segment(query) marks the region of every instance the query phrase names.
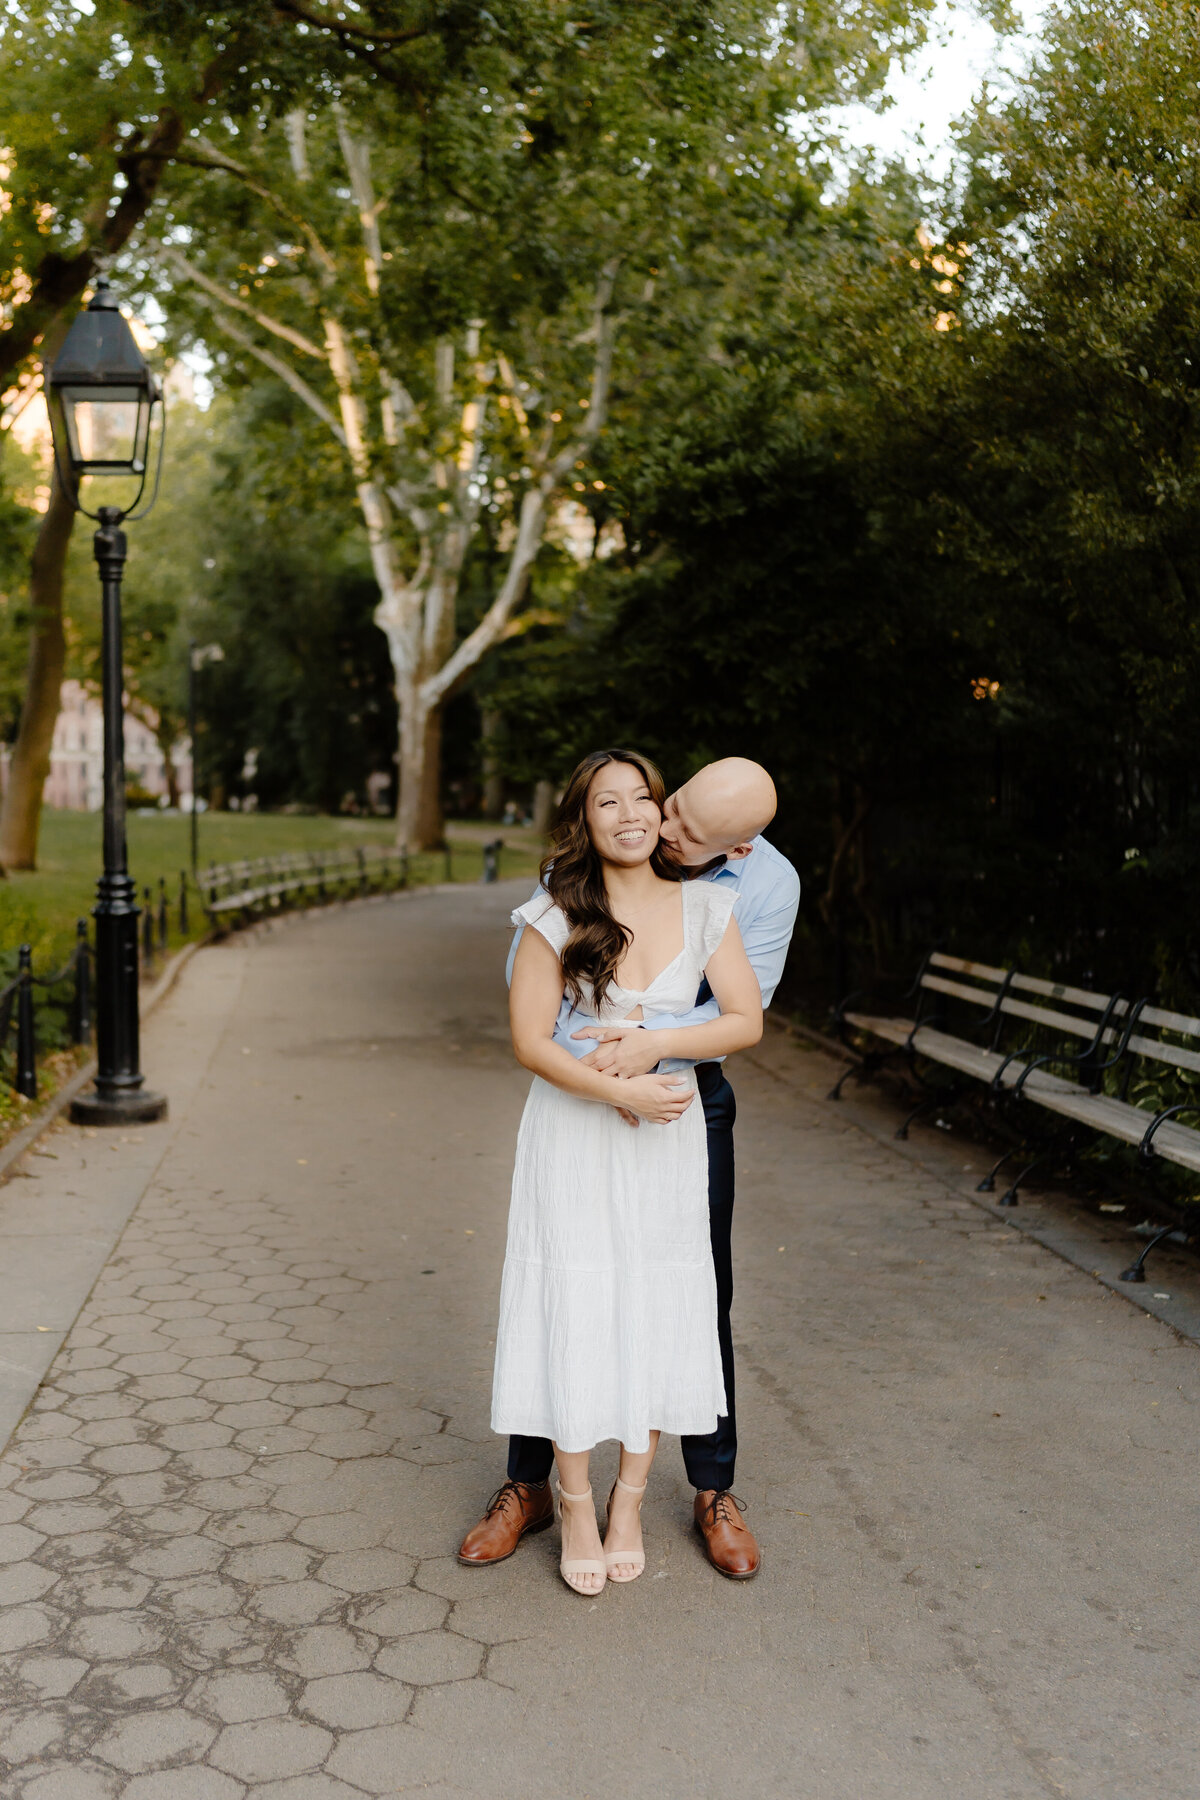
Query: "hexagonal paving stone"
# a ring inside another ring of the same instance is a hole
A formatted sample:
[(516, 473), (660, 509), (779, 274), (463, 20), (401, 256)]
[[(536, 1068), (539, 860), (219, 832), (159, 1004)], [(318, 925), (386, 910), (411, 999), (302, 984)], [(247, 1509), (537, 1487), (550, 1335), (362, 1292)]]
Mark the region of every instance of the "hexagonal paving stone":
[(293, 1535), (300, 1542), (322, 1551), (357, 1550), (377, 1546), (388, 1528), (386, 1522), (373, 1520), (362, 1514), (349, 1511), (316, 1516), (302, 1521), (296, 1528)]
[(205, 1381), (226, 1378), (253, 1375), (256, 1364), (242, 1355), (231, 1352), (224, 1356), (194, 1359), (186, 1365), (186, 1372)]
[(200, 1759), (209, 1748), (217, 1734), (214, 1726), (178, 1708), (132, 1714), (101, 1737), (92, 1747), (94, 1755), (132, 1775), (179, 1761)]
[(63, 1582), (60, 1591), (60, 1603), (68, 1607), (85, 1608), (89, 1610), (138, 1608), (150, 1591), (151, 1582), (143, 1576), (110, 1564), (93, 1570), (81, 1571)]
[(242, 1598), (240, 1590), (231, 1583), (213, 1578), (184, 1584), (165, 1596), (164, 1604), (175, 1617), (181, 1619), (193, 1619), (218, 1618), (239, 1612)]
[(336, 1730), (350, 1730), (397, 1723), (403, 1720), (409, 1709), (412, 1694), (408, 1688), (379, 1674), (355, 1672), (317, 1678), (307, 1684), (300, 1702), (301, 1710)]
[(242, 1785), (230, 1777), (201, 1765), (192, 1765), (137, 1777), (122, 1789), (122, 1800), (240, 1800), (244, 1792)]
[(38, 1532), (51, 1536), (100, 1529), (108, 1525), (115, 1515), (115, 1509), (110, 1505), (94, 1502), (66, 1501), (36, 1506), (26, 1517), (25, 1524)]
[(300, 1408), (323, 1407), (340, 1403), (345, 1397), (348, 1390), (338, 1383), (325, 1380), (317, 1381), (282, 1382), (274, 1389), (274, 1397), (284, 1404)]
[(52, 1614), (41, 1606), (23, 1605), (11, 1607), (0, 1616), (0, 1653), (14, 1652), (42, 1642), (53, 1633), (56, 1623)]
[[(280, 1485), (306, 1484), (306, 1492), (316, 1493), (318, 1484), (337, 1473), (337, 1464), (331, 1457), (306, 1450), (271, 1458), (269, 1466), (270, 1479)], [(330, 1510), (328, 1505), (318, 1504), (305, 1509), (306, 1513), (324, 1512)]]
[(65, 1373), (57, 1377), (57, 1384), (66, 1392), (73, 1395), (99, 1394), (113, 1391), (121, 1388), (127, 1378), (123, 1372), (117, 1369), (96, 1369), (70, 1373)]
[(79, 1427), (76, 1436), (83, 1443), (99, 1448), (145, 1441), (149, 1438), (152, 1428), (151, 1423), (135, 1417), (95, 1421)]
[(232, 1548), (286, 1539), (298, 1522), (295, 1515), (265, 1507), (222, 1515), (206, 1526), (206, 1535)]
[(301, 1582), (308, 1576), (313, 1558), (312, 1553), (293, 1543), (272, 1542), (233, 1551), (226, 1562), (226, 1572), (230, 1577), (256, 1586), (270, 1583)]
[(265, 1672), (237, 1672), (210, 1675), (198, 1682), (188, 1694), (188, 1704), (193, 1710), (214, 1715), (224, 1723), (229, 1724), (287, 1714), (291, 1700), (287, 1689), (277, 1677)]
[(90, 1466), (111, 1474), (127, 1474), (142, 1473), (159, 1469), (170, 1460), (168, 1451), (143, 1442), (130, 1442), (94, 1451), (89, 1459)]
[(236, 1476), (230, 1478), (206, 1480), (197, 1484), (190, 1496), (194, 1503), (211, 1512), (238, 1512), (251, 1507), (268, 1505), (272, 1491), (264, 1484), (248, 1476)]
[(89, 1680), (86, 1698), (103, 1710), (109, 1709), (115, 1701), (139, 1702), (160, 1698), (174, 1692), (179, 1683), (172, 1671), (165, 1664), (141, 1662), (128, 1665), (103, 1665)]
[(19, 1523), (0, 1525), (0, 1564), (9, 1563), (27, 1559), (46, 1541), (44, 1534)]
[(340, 1605), (343, 1597), (339, 1591), (317, 1581), (302, 1581), (264, 1587), (256, 1591), (249, 1602), (249, 1608), (256, 1616), (285, 1625), (315, 1624)]
[(230, 1426), (236, 1430), (286, 1424), (291, 1416), (290, 1409), (269, 1398), (222, 1405), (215, 1413), (216, 1422)]
[(252, 1466), (253, 1458), (243, 1451), (224, 1446), (185, 1452), (177, 1456), (175, 1466), (181, 1472), (199, 1480), (236, 1476), (246, 1473)]
[(325, 1558), (318, 1572), (320, 1579), (349, 1592), (363, 1592), (406, 1586), (415, 1571), (415, 1559), (390, 1550), (372, 1549), (336, 1553)]
[(9, 1565), (0, 1570), (0, 1607), (19, 1606), (39, 1598), (57, 1583), (59, 1578), (55, 1572), (32, 1562), (23, 1562)]
[(43, 1760), (67, 1751), (72, 1719), (66, 1709), (40, 1704), (10, 1709), (0, 1715), (0, 1764), (19, 1764), (31, 1759)]
[(168, 1450), (180, 1452), (225, 1447), (233, 1437), (231, 1429), (212, 1422), (197, 1422), (172, 1426), (160, 1431), (158, 1441)]
[(277, 1457), (308, 1449), (313, 1441), (313, 1434), (285, 1425), (242, 1429), (234, 1440), (239, 1447), (253, 1454)]
[(215, 1403), (196, 1396), (187, 1398), (159, 1400), (142, 1408), (140, 1416), (155, 1423), (169, 1425), (208, 1420), (216, 1411)]
[(279, 1665), (309, 1679), (330, 1675), (337, 1675), (368, 1668), (375, 1652), (377, 1640), (369, 1635), (356, 1632), (336, 1624), (312, 1626), (292, 1634), (278, 1654)]
[(89, 1665), (81, 1658), (44, 1655), (29, 1657), (20, 1663), (18, 1672), (21, 1682), (46, 1698), (61, 1698), (70, 1693), (87, 1672)]
[(181, 1536), (171, 1538), (130, 1558), (129, 1567), (154, 1578), (167, 1578), (191, 1576), (212, 1572), (219, 1566), (226, 1553), (223, 1546), (206, 1537), (194, 1536)]
[(25, 1782), (21, 1789), (22, 1800), (113, 1800), (118, 1791), (120, 1780), (112, 1771), (100, 1769), (96, 1764), (60, 1767), (35, 1776)]
[(360, 1429), (368, 1424), (368, 1414), (362, 1409), (346, 1404), (318, 1405), (305, 1408), (302, 1415), (304, 1428), (322, 1435)]
[(148, 1613), (130, 1612), (79, 1618), (68, 1633), (67, 1643), (70, 1648), (89, 1660), (125, 1659), (147, 1654), (157, 1649), (162, 1640), (163, 1630), (161, 1623)]
[(327, 1772), (375, 1795), (389, 1795), (425, 1784), (435, 1785), (444, 1772), (447, 1754), (446, 1745), (406, 1724), (370, 1728), (346, 1734), (328, 1760)]
[(361, 1790), (353, 1788), (323, 1772), (300, 1776), (254, 1788), (251, 1800), (362, 1800)]
[(168, 1468), (163, 1470), (113, 1478), (106, 1485), (104, 1493), (119, 1501), (123, 1507), (150, 1507), (163, 1504), (179, 1498), (183, 1484)]
[(197, 1532), (206, 1522), (208, 1514), (197, 1507), (184, 1503), (177, 1503), (156, 1506), (139, 1515), (138, 1524), (142, 1534), (188, 1534)]
[(39, 1553), (39, 1561), (43, 1566), (66, 1570), (80, 1563), (95, 1563), (98, 1559), (111, 1556), (121, 1546), (121, 1540), (117, 1533), (108, 1530), (73, 1534), (48, 1540)]
[(205, 1396), (223, 1403), (250, 1403), (267, 1400), (272, 1396), (274, 1384), (270, 1381), (254, 1375), (240, 1375), (207, 1380), (202, 1386)]
[(324, 1762), (333, 1743), (332, 1735), (322, 1728), (293, 1720), (273, 1718), (228, 1726), (221, 1732), (209, 1759), (218, 1768), (243, 1780), (255, 1782), (278, 1780), (317, 1768)]
[(375, 1658), (375, 1668), (398, 1680), (418, 1685), (466, 1679), (475, 1676), (481, 1669), (484, 1651), (481, 1644), (450, 1632), (437, 1630), (406, 1636), (384, 1647)]
[(441, 1596), (410, 1587), (400, 1590), (383, 1600), (373, 1595), (360, 1600), (352, 1609), (354, 1625), (386, 1638), (441, 1629), (449, 1612), (450, 1602)]
[[(99, 1485), (99, 1478), (79, 1469), (65, 1469), (45, 1470), (26, 1475), (15, 1484), (16, 1492), (38, 1501), (61, 1501), (81, 1498), (94, 1493)], [(86, 1437), (86, 1430), (79, 1434)]]

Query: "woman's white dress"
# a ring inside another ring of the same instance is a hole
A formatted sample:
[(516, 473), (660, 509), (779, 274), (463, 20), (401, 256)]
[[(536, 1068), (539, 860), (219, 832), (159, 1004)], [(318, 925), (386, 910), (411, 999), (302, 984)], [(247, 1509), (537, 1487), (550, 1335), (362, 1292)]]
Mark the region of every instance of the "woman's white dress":
[[(520, 1126), (513, 1180), (494, 1372), (492, 1427), (497, 1432), (550, 1438), (566, 1451), (582, 1451), (605, 1439), (619, 1439), (631, 1452), (645, 1451), (652, 1428), (682, 1435), (711, 1433), (726, 1408), (717, 1327), (716, 1287), (710, 1241), (706, 1131), (699, 1099), (674, 1123), (630, 1126), (608, 1105), (572, 1096), (535, 1076)], [(713, 883), (681, 884), (684, 948), (644, 991), (611, 986), (598, 1018), (605, 1023), (626, 1017), (640, 1005), (645, 1018), (691, 1011), (705, 966), (724, 935), (734, 898)], [(545, 894), (512, 913), (513, 924), (533, 926), (560, 953), (570, 930), (565, 914)], [(690, 1067), (676, 1076), (696, 1085)]]

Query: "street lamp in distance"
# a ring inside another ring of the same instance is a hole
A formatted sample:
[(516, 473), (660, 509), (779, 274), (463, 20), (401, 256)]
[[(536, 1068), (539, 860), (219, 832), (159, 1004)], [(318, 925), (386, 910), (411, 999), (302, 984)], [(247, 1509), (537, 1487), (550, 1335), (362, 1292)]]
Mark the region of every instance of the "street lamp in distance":
[[(166, 1116), (166, 1097), (146, 1090), (140, 1069), (138, 991), (138, 905), (127, 865), (123, 714), (124, 702), (121, 584), (128, 544), (121, 526), (128, 517), (142, 517), (154, 503), (158, 482), (144, 511), (135, 513), (145, 488), (152, 417), (162, 393), (104, 277), (99, 278), (87, 308), (74, 321), (45, 378), (59, 479), (76, 510), (95, 520), (94, 550), (101, 580), (104, 744), (103, 862), (95, 906), (97, 1069), (94, 1087), (73, 1099), (69, 1114), (75, 1123), (106, 1125), (150, 1122)], [(79, 484), (85, 475), (137, 479), (135, 498), (124, 508), (105, 504), (93, 513), (80, 503)], [(158, 469), (161, 473), (164, 424), (160, 423)]]
[(198, 816), (197, 803), (199, 791), (198, 776), (199, 756), (197, 710), (197, 675), (206, 664), (224, 661), (224, 650), (218, 642), (199, 647), (193, 638), (189, 643), (188, 712), (191, 753), (191, 813), (190, 824), (191, 846), (191, 869), (193, 880), (198, 880)]

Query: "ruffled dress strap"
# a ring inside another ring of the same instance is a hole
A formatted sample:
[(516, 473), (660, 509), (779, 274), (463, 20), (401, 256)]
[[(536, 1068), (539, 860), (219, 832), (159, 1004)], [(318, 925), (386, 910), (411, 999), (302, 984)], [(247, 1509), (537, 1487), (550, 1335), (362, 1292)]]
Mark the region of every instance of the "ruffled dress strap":
[(511, 924), (516, 927), (531, 926), (541, 934), (556, 952), (560, 955), (570, 933), (570, 925), (562, 909), (541, 889), (529, 902), (511, 912)]
[(689, 936), (696, 949), (702, 969), (722, 942), (738, 896), (726, 886), (707, 881), (694, 880), (685, 887), (685, 902), (689, 910)]

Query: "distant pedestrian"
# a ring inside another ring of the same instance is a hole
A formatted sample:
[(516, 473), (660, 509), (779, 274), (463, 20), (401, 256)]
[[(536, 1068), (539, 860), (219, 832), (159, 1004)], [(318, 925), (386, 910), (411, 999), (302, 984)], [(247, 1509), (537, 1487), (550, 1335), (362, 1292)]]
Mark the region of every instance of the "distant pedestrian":
[[(510, 1555), (523, 1535), (551, 1524), (550, 1467), (558, 1461), (563, 1579), (587, 1595), (643, 1572), (640, 1505), (661, 1429), (680, 1433), (706, 1551), (720, 1572), (744, 1580), (758, 1571), (758, 1552), (730, 1489), (736, 1445), (729, 1322), (733, 1103), (717, 1058), (759, 1041), (762, 1005), (776, 985), (795, 917), (799, 886), (791, 867), (757, 835), (774, 812), (774, 791), (764, 769), (736, 758), (711, 766), (667, 801), (657, 769), (632, 751), (609, 751), (586, 757), (566, 788), (538, 893), (512, 917), (522, 929), (510, 960), (513, 1041), (519, 1058), (535, 1075), (518, 1142), (495, 1369), (493, 1427), (510, 1434), (509, 1477), (460, 1548), (459, 1561), (478, 1567)], [(608, 1437), (621, 1441), (621, 1461), (601, 1544), (588, 1477), (589, 1449)], [(753, 853), (760, 879), (756, 906), (739, 878)], [(749, 958), (733, 913), (736, 902), (757, 939)]]

